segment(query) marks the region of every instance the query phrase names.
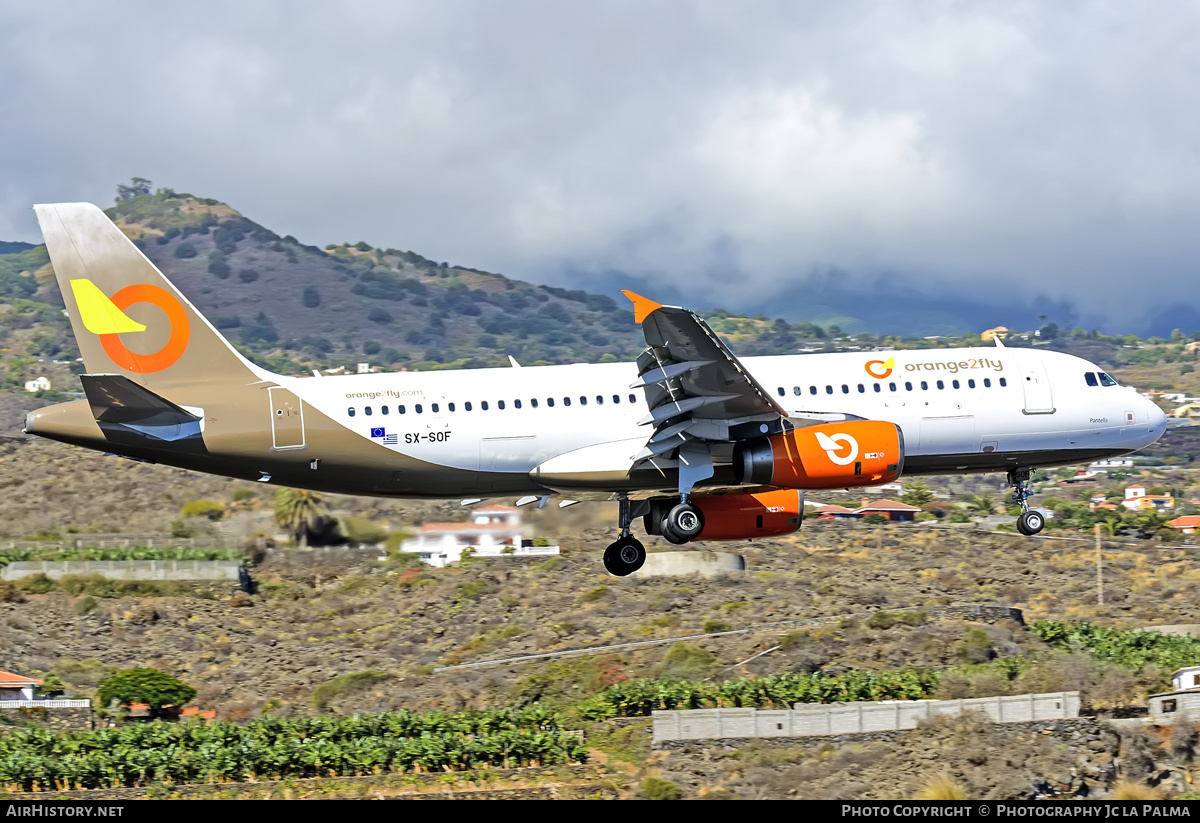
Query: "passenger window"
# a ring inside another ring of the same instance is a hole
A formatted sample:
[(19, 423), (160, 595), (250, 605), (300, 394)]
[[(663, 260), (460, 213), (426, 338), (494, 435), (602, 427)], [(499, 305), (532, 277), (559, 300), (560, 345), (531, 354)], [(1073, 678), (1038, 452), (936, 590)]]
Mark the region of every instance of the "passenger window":
[(448, 404), (448, 408), (450, 412), (454, 412), (456, 411), (456, 407), (455, 403), (452, 402)]
[(878, 383), (874, 383), (876, 384), (873, 384), (875, 393), (879, 393), (882, 391), (881, 386), (882, 385)]
[(435, 403), (431, 404), (431, 412), (434, 413), (438, 413), (439, 411), (439, 404)]
[(569, 406), (571, 405), (571, 401), (569, 397), (564, 397), (563, 400), (563, 405), (565, 406)]
[(619, 395), (614, 394), (613, 397), (613, 403), (615, 404), (619, 404), (620, 400), (620, 399)]
[(514, 406), (517, 410), (522, 408), (522, 403), (520, 399), (515, 399), (514, 402)]
[(945, 387), (944, 381), (942, 380), (937, 380), (936, 385), (939, 390), (943, 390)]
[(472, 402), (468, 401), (464, 403), (464, 407), (465, 411), (469, 412), (473, 410)]
[(602, 405), (604, 401), (602, 395), (597, 395), (596, 397), (596, 401), (597, 405)]
[(397, 408), (397, 412), (402, 415), (406, 413), (406, 407), (403, 405), (399, 405)]
[(952, 381), (952, 386), (955, 390), (960, 388), (960, 384), (959, 380), (956, 379)]
[(972, 389), (976, 388), (976, 384), (974, 379), (969, 379), (968, 382), (968, 387)]
[(781, 386), (777, 388), (777, 392), (780, 397), (786, 396), (785, 395), (785, 391), (784, 387)]
[(547, 398), (547, 403), (548, 407), (554, 407), (555, 403), (553, 398)]
[(587, 405), (587, 400), (586, 396), (580, 396), (579, 401), (581, 406), (582, 405)]
[(1115, 380), (1105, 373), (1102, 372), (1098, 374), (1101, 386), (1116, 386), (1117, 384)]
[(928, 385), (927, 381), (920, 381), (920, 385), (922, 390), (928, 390)]
[(1096, 377), (1094, 373), (1089, 372), (1085, 374), (1085, 381), (1088, 386), (1095, 387), (1099, 385)]
[(861, 383), (857, 386), (859, 394), (860, 393), (865, 393), (865, 386)]
[(423, 408), (421, 404), (416, 404), (414, 407), (415, 412), (419, 414), (423, 413)]
[(348, 416), (350, 417), (354, 417), (356, 412), (355, 413), (355, 408), (351, 407), (349, 408), (348, 409)]
[(368, 406), (364, 408), (364, 414), (368, 416), (372, 415), (372, 406)]
[(1002, 387), (1006, 387), (1007, 383), (1006, 378), (1002, 377), (1000, 378), (999, 379), (999, 385)]
[(481, 410), (486, 411), (490, 408), (489, 407), (488, 401), (481, 401)]
[(983, 382), (985, 388), (989, 388), (991, 387), (991, 383), (990, 378), (985, 378)]
[(531, 404), (531, 408), (538, 408), (538, 401), (535, 397), (530, 400)]
[(907, 391), (912, 391), (913, 389), (913, 385), (910, 381), (906, 381), (904, 384), (906, 392)]
[(844, 394), (848, 394), (849, 392), (849, 386), (846, 384), (842, 384), (841, 389)]
[(894, 382), (890, 382), (889, 385), (889, 389), (892, 393), (897, 391), (897, 384)]
[(505, 409), (505, 402), (504, 400), (500, 400), (499, 402), (498, 400), (498, 409), (501, 410)]
[(631, 394), (628, 397), (630, 403), (634, 403), (636, 402), (635, 395)]
[(810, 395), (815, 395), (819, 392), (816, 386), (810, 386)]
[(800, 396), (802, 393), (802, 389), (798, 386), (794, 386), (793, 390), (793, 394), (796, 396)]
[(831, 385), (827, 385), (826, 388), (826, 392), (829, 396), (833, 394), (833, 386)]

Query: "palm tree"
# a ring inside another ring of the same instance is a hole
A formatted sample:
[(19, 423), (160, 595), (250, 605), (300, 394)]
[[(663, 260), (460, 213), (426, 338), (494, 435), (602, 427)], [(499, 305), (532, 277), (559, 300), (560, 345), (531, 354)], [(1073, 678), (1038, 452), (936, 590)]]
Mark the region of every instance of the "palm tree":
[(289, 531), (298, 541), (301, 549), (307, 547), (308, 532), (317, 520), (325, 514), (326, 508), (323, 499), (308, 490), (288, 488), (281, 488), (274, 493), (273, 500), (274, 514), (278, 524)]

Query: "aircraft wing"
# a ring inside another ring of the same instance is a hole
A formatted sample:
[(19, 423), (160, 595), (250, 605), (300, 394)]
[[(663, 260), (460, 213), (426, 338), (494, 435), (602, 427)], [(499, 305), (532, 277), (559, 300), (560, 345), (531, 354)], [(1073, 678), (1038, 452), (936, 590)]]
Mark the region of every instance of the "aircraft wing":
[(640, 424), (654, 427), (646, 447), (634, 457), (635, 469), (659, 459), (680, 459), (681, 493), (691, 489), (684, 475), (695, 475), (695, 481), (712, 476), (710, 444), (729, 442), (769, 431), (778, 431), (787, 413), (753, 377), (704, 320), (690, 310), (662, 305), (626, 290), (635, 307), (635, 320), (641, 324), (649, 348), (638, 357), (639, 379), (631, 388), (644, 388), (650, 411)]

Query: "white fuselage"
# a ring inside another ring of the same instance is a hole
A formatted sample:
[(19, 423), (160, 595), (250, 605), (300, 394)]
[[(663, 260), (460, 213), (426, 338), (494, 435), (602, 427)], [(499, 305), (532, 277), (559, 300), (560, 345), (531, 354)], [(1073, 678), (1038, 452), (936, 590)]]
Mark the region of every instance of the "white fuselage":
[[(862, 353), (844, 353), (745, 358), (741, 361), (753, 376), (791, 415), (840, 414), (894, 422), (903, 430), (907, 472), (992, 471), (1014, 466), (1060, 465), (1133, 451), (1155, 441), (1165, 430), (1164, 412), (1129, 388), (1101, 384), (1095, 378), (1102, 370), (1082, 359), (1056, 352), (1009, 348), (973, 348)], [(618, 461), (635, 452), (650, 434), (650, 427), (638, 425), (648, 412), (642, 390), (628, 388), (638, 379), (634, 364), (601, 364), (449, 371), (412, 372), (288, 379), (285, 385), (313, 407), (369, 441), (431, 465), (478, 472), (526, 473), (561, 455), (607, 443), (633, 444), (613, 453)]]

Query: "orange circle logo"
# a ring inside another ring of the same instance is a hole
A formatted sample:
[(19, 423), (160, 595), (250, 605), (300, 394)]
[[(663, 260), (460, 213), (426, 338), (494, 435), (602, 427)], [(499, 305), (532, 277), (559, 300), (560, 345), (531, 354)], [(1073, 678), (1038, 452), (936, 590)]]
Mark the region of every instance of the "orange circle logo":
[(884, 379), (890, 376), (894, 363), (894, 358), (887, 361), (877, 360), (868, 361), (865, 365), (866, 372), (871, 376), (878, 379)]
[(105, 351), (115, 364), (123, 369), (141, 374), (155, 373), (165, 370), (176, 362), (186, 349), (190, 336), (190, 327), (186, 311), (176, 298), (163, 288), (147, 284), (135, 284), (122, 289), (111, 297), (112, 303), (123, 312), (134, 304), (149, 303), (161, 308), (167, 316), (171, 331), (168, 341), (160, 350), (152, 354), (137, 354), (127, 349), (121, 341), (119, 333), (101, 334), (99, 338)]

